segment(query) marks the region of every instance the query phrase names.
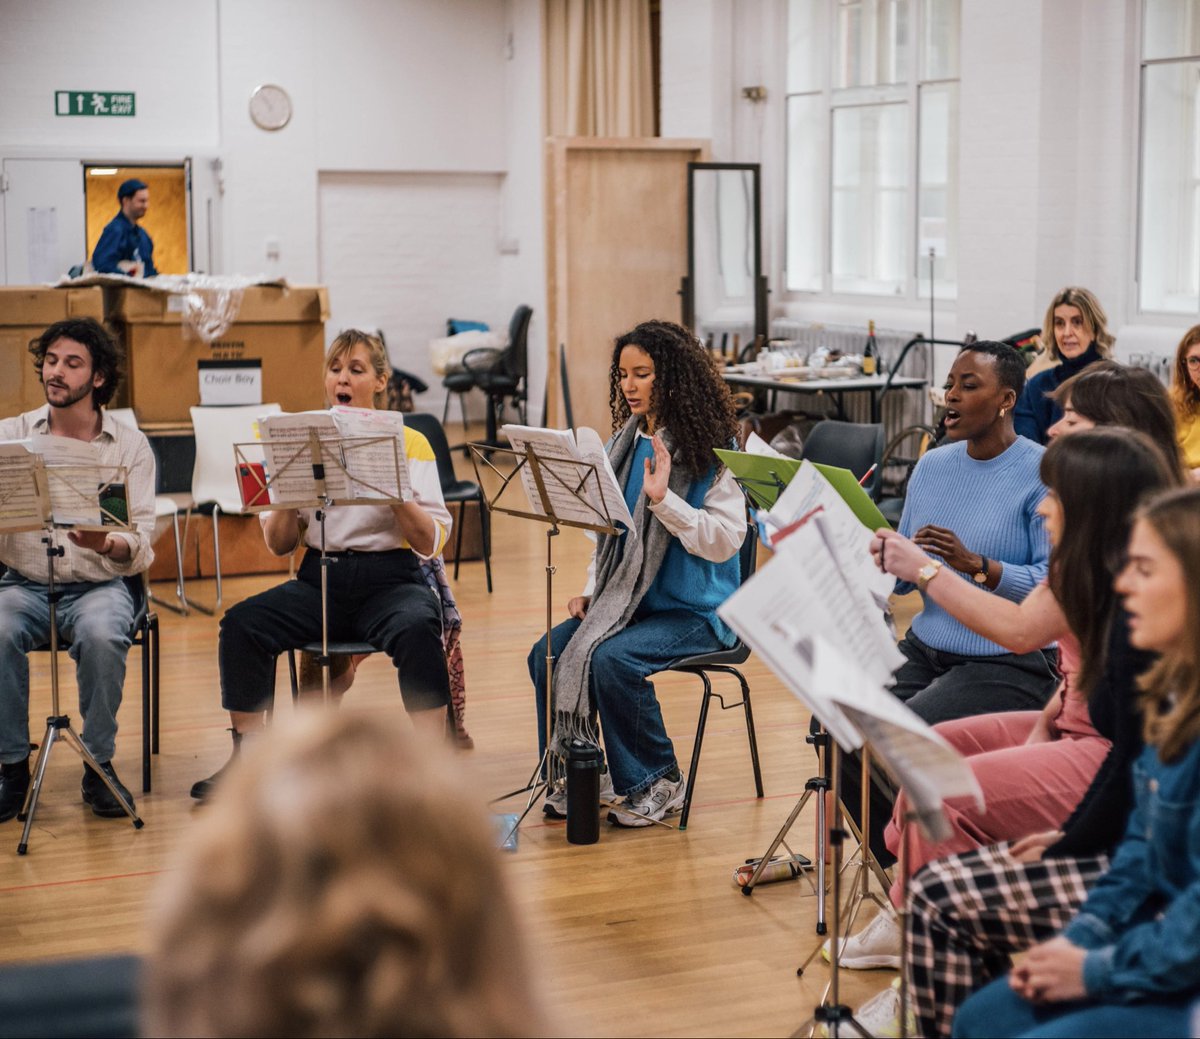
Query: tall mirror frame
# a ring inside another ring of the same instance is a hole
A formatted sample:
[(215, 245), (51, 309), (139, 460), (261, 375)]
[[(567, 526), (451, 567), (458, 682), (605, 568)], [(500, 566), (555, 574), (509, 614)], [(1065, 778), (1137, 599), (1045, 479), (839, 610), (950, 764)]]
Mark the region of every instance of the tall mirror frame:
[(742, 329), (765, 341), (768, 332), (767, 283), (762, 271), (760, 163), (693, 162), (688, 164), (688, 271), (681, 288), (683, 324), (703, 340), (710, 335)]

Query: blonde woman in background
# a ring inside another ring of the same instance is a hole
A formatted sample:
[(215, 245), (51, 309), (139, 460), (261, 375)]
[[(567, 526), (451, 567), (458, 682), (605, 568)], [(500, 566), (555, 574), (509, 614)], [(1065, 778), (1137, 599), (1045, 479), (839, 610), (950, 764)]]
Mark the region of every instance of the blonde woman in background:
[(179, 869), (168, 872), (159, 894), (145, 985), (145, 1034), (172, 1036), (510, 1036), (547, 1034), (548, 1027), (533, 992), (522, 939), (501, 870), (495, 832), (480, 801), (465, 793), (461, 760), (398, 721), (359, 712), (313, 712), (243, 756), (214, 796), (220, 810), (205, 814), (184, 849)]
[(1193, 478), (1200, 480), (1200, 325), (1195, 325), (1185, 334), (1177, 349), (1171, 388), (1171, 397), (1175, 412), (1179, 445), (1184, 456), (1185, 464), (1191, 471)]
[(1066, 287), (1056, 294), (1047, 309), (1043, 322), (1042, 341), (1056, 363), (1051, 367), (1030, 376), (1014, 410), (1014, 426), (1017, 434), (1041, 444), (1047, 443), (1049, 428), (1062, 418), (1062, 409), (1052, 397), (1053, 392), (1065, 381), (1098, 360), (1111, 356), (1115, 338), (1107, 329), (1107, 317), (1097, 298), (1086, 288)]

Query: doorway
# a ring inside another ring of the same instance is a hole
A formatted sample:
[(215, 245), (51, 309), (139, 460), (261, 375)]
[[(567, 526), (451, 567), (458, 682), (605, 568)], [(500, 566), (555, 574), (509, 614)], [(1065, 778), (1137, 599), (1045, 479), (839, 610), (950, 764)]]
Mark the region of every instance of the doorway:
[(149, 189), (149, 207), (141, 224), (153, 241), (153, 256), (156, 269), (160, 274), (186, 274), (193, 268), (191, 221), (191, 178), (190, 159), (180, 164), (164, 165), (108, 165), (97, 162), (83, 162), (87, 256), (89, 260), (103, 229), (119, 211), (117, 191), (121, 183), (131, 177), (144, 181)]

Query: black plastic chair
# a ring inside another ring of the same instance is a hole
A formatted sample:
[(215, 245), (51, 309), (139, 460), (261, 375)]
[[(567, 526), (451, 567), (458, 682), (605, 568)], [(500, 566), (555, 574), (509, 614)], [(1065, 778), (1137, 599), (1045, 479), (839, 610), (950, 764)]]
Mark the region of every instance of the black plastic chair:
[(447, 505), (458, 504), (456, 541), (454, 571), (453, 576), (457, 581), (462, 550), (465, 508), (469, 503), (477, 503), (480, 510), (481, 538), (488, 593), (493, 590), (490, 562), (491, 542), (490, 513), (486, 506), (482, 490), (478, 484), (473, 481), (459, 479), (455, 472), (450, 448), (444, 430), (435, 416), (423, 413), (405, 414), (405, 423), (426, 437), (432, 447), (437, 463), (442, 492)]
[(10, 964), (0, 969), (0, 1036), (84, 1036), (135, 1037), (142, 1034), (139, 1007), (141, 959), (133, 955), (102, 956), (28, 964)]
[[(684, 803), (679, 825), (680, 831), (687, 828), (703, 741), (711, 700), (715, 698), (723, 710), (743, 708), (757, 796), (760, 800), (764, 795), (760, 763), (748, 684), (738, 667), (750, 657), (750, 649), (739, 639), (733, 647), (711, 653), (681, 658), (662, 669), (696, 675), (701, 679), (704, 689), (690, 766), (688, 772)], [(739, 553), (741, 583), (747, 581), (756, 569), (757, 531), (750, 527)], [(714, 692), (709, 672), (731, 675), (738, 681), (741, 689), (741, 700), (727, 704), (722, 695)]]
[(472, 377), (474, 382), (488, 397), (485, 441), (498, 447), (497, 432), (506, 397), (517, 408), (522, 422), (526, 421), (526, 390), (528, 359), (527, 339), (532, 309), (523, 303), (516, 308), (509, 324), (509, 345), (502, 351), (485, 348), (469, 351), (463, 358), (463, 366)]
[(864, 424), (825, 419), (813, 426), (803, 444), (802, 459), (847, 469), (860, 479), (875, 465), (875, 471), (865, 488), (873, 501), (878, 501), (882, 487), (882, 461), (884, 446), (884, 432), (882, 424)]
[[(159, 624), (157, 614), (148, 608), (145, 579), (142, 573), (122, 578), (133, 599), (135, 611), (133, 627), (130, 634), (131, 644), (141, 647), (142, 699), (142, 789), (145, 794), (151, 791), (151, 754), (159, 754), (159, 685), (160, 675), (159, 652)], [(70, 649), (71, 642), (60, 637), (58, 645), (61, 652)], [(34, 652), (49, 652), (51, 646), (47, 643), (34, 647)]]

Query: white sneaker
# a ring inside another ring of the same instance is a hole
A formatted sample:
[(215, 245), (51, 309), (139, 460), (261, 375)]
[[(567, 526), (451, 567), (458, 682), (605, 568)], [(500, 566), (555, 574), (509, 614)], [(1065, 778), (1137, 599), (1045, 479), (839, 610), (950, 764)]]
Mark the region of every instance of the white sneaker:
[[(545, 816), (552, 819), (563, 820), (567, 818), (567, 798), (565, 781), (559, 781), (549, 792), (543, 805), (543, 812)], [(617, 800), (610, 772), (605, 768), (601, 773), (600, 782), (599, 801), (600, 805), (606, 805)]]
[[(881, 991), (861, 1005), (854, 1015), (855, 1019), (866, 1032), (879, 1039), (898, 1039), (901, 1032), (900, 1023), (900, 979), (896, 978), (889, 987)], [(916, 1021), (910, 1004), (907, 1015), (908, 1024), (907, 1035), (916, 1036)]]
[(681, 810), (686, 796), (686, 781), (681, 771), (679, 780), (673, 781), (664, 777), (653, 782), (650, 787), (635, 796), (627, 797), (620, 807), (612, 808), (608, 816), (610, 823), (623, 827), (645, 827)]
[[(899, 969), (901, 936), (898, 920), (890, 909), (882, 909), (867, 927), (854, 936), (841, 940), (840, 966), (848, 969), (861, 970), (882, 968)], [(826, 962), (830, 960), (832, 938), (823, 944), (822, 954)]]

